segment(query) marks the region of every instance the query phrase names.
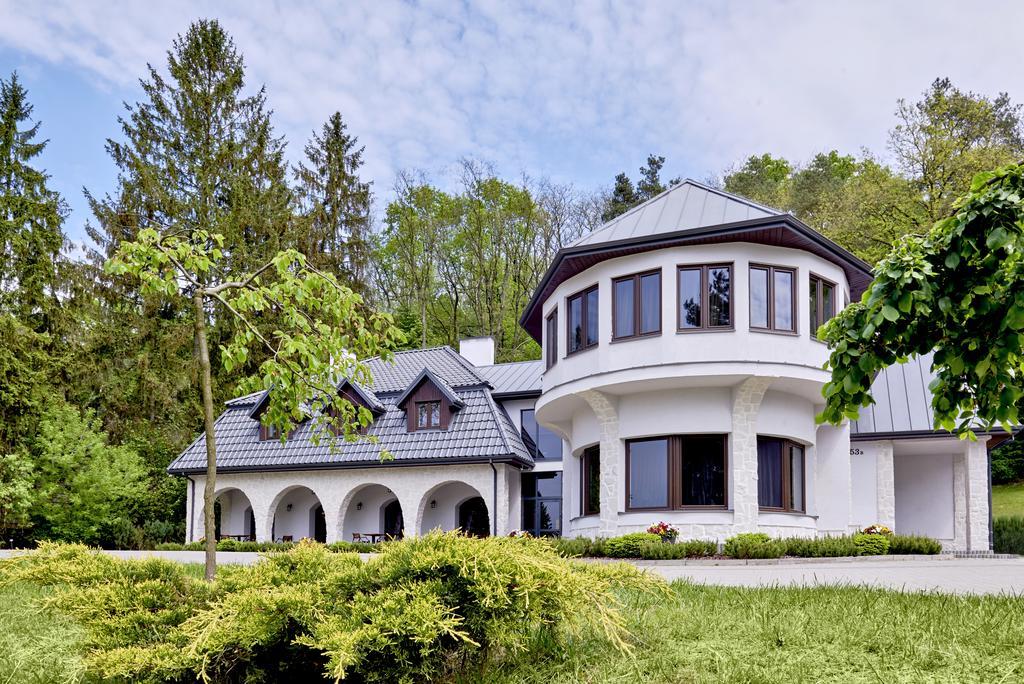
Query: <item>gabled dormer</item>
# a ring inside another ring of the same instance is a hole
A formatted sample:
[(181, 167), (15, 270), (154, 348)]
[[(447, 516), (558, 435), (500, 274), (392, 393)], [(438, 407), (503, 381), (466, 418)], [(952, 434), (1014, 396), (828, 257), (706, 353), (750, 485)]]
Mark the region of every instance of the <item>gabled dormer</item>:
[[(279, 440), (281, 436), (279, 429), (275, 426), (271, 425), (265, 425), (262, 421), (262, 416), (266, 411), (269, 405), (270, 395), (270, 391), (268, 390), (263, 392), (256, 403), (249, 412), (249, 417), (256, 421), (259, 427), (259, 441), (270, 441)], [(292, 433), (289, 433), (286, 438), (290, 437)]]
[(427, 430), (448, 430), (454, 412), (462, 408), (464, 404), (451, 387), (425, 367), (416, 377), (396, 401), (398, 408), (405, 411), (406, 415), (408, 432)]
[[(353, 406), (365, 408), (372, 413), (374, 421), (386, 412), (386, 407), (379, 401), (373, 392), (348, 379), (343, 379), (338, 386), (338, 393)], [(339, 435), (342, 431), (339, 426), (334, 426), (334, 433)], [(360, 434), (367, 432), (369, 426), (365, 426), (359, 429)], [(328, 412), (332, 417), (336, 417), (334, 409), (329, 407)]]

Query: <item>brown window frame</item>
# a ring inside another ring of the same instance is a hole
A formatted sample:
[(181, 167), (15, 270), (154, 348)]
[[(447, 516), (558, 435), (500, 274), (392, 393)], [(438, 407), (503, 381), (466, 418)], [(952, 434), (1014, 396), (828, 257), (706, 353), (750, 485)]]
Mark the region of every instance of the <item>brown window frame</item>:
[[(751, 262), (748, 267), (748, 320), (751, 331), (792, 336), (799, 336), (799, 319), (798, 296), (799, 269), (795, 267), (756, 263)], [(775, 308), (774, 304), (775, 282), (774, 276), (775, 272), (788, 272), (792, 276), (791, 299), (793, 330), (775, 328)], [(753, 289), (750, 272), (756, 269), (767, 271), (767, 319), (768, 327), (755, 326), (751, 317)]]
[[(441, 412), (443, 407), (441, 401), (436, 399), (429, 399), (431, 400), (416, 401), (414, 407), (416, 414), (416, 430), (427, 430), (442, 429)], [(438, 421), (435, 423), (430, 420), (432, 413), (428, 411), (427, 416), (428, 420), (426, 424), (420, 424), (420, 407), (428, 404), (436, 404)]]
[[(810, 320), (810, 338), (820, 341), (817, 335), (817, 330), (826, 322), (832, 318), (837, 314), (836, 305), (836, 298), (838, 287), (836, 283), (811, 272), (808, 280), (809, 286), (817, 284), (816, 301), (816, 320)], [(824, 308), (823, 304), (824, 300), (823, 291), (824, 286), (832, 288), (831, 313), (828, 319), (819, 323), (821, 313)]]
[[(757, 435), (757, 441), (774, 441), (781, 442), (783, 447), (782, 472), (782, 493), (783, 507), (777, 507), (761, 506), (759, 501), (759, 510), (769, 512), (793, 513), (806, 515), (807, 504), (806, 493), (807, 469), (807, 446), (790, 439), (778, 437)], [(803, 503), (803, 509), (794, 509), (788, 502), (792, 502), (792, 477), (789, 451), (793, 446), (801, 449), (803, 464), (802, 470), (803, 476), (801, 483), (801, 499)], [(761, 476), (759, 471), (758, 478)]]
[[(590, 314), (588, 303), (590, 292), (598, 291), (598, 303), (600, 298), (599, 283), (594, 284), (567, 297), (565, 305), (566, 317), (566, 358), (599, 346), (600, 328), (599, 312), (594, 312), (597, 322), (597, 333), (595, 341), (588, 345), (587, 338), (587, 333)], [(574, 350), (570, 348), (572, 338), (571, 303), (576, 298), (581, 298), (581, 326), (583, 333), (582, 346)]]
[[(662, 268), (657, 268), (612, 279), (611, 295), (612, 309), (612, 341), (616, 342), (658, 336), (662, 334)], [(647, 332), (641, 332), (642, 312), (642, 293), (641, 286), (642, 278), (653, 275), (658, 275), (658, 286), (657, 329)], [(633, 334), (616, 336), (616, 324), (619, 314), (617, 307), (616, 287), (619, 282), (633, 281)]]
[[(581, 516), (600, 515), (600, 445), (593, 445), (584, 449), (580, 457), (581, 478), (580, 483), (580, 494)], [(591, 502), (587, 485), (589, 481), (588, 476), (596, 465), (599, 486), (597, 500)]]
[[(681, 333), (726, 332), (735, 330), (735, 276), (734, 262), (722, 262), (718, 263), (678, 264), (676, 270), (676, 298), (677, 332)], [(722, 268), (728, 269), (730, 281), (729, 325), (710, 326), (709, 285), (709, 270)], [(680, 272), (691, 270), (701, 270), (701, 325), (697, 327), (682, 327), (682, 301), (680, 287)]]
[[(700, 433), (693, 434), (663, 435), (626, 440), (625, 475), (625, 508), (627, 512), (636, 511), (708, 510), (728, 510), (729, 498), (728, 433)], [(720, 437), (722, 441), (723, 487), (723, 504), (710, 505), (682, 504), (683, 489), (682, 475), (685, 456), (683, 445), (685, 438)], [(663, 507), (635, 507), (630, 505), (630, 469), (632, 444), (636, 443), (668, 440), (667, 497), (668, 505)]]
[(545, 371), (556, 365), (558, 358), (558, 309), (556, 306), (548, 315), (545, 320), (546, 330), (546, 338), (545, 343), (547, 347), (545, 351), (545, 356), (546, 362)]
[[(272, 425), (265, 425), (260, 421), (259, 430), (259, 441), (275, 441), (280, 440), (280, 434), (271, 434), (271, 429), (277, 429)], [(291, 438), (294, 431), (293, 429), (285, 435), (285, 441)]]

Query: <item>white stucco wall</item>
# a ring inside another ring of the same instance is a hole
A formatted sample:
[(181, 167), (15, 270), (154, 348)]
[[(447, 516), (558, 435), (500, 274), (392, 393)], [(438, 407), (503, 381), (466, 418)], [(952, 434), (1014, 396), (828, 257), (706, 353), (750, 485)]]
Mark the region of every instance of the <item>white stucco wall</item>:
[[(270, 539), (272, 527), (276, 539), (289, 534), (296, 539), (311, 534), (309, 511), (315, 500), (324, 506), (328, 542), (340, 539), (347, 529), (350, 540), (352, 530), (344, 525), (345, 514), (367, 485), (377, 485), (391, 491), (401, 504), (407, 535), (422, 533), (424, 513), (431, 496), (440, 486), (450, 482), (464, 483), (481, 494), (499, 536), (519, 525), (518, 519), (512, 522), (509, 514), (519, 505), (510, 500), (513, 487), (518, 485), (519, 469), (496, 463), (498, 494), (495, 506), (493, 493), (494, 472), (488, 464), (468, 465), (418, 466), (389, 466), (328, 470), (222, 473), (218, 475), (217, 491), (236, 489), (244, 493), (252, 505), (256, 522), (256, 537), (261, 541)], [(193, 476), (196, 497), (189, 496), (190, 541), (203, 537), (202, 502), (203, 476)], [(293, 512), (285, 511), (288, 502), (293, 503)], [(371, 525), (373, 520), (360, 520), (360, 524)], [(307, 488), (311, 493), (303, 492), (298, 488)]]
[(927, 535), (943, 541), (952, 541), (954, 536), (954, 496), (953, 455), (949, 453), (897, 453), (894, 459), (895, 485), (895, 507), (896, 529), (899, 533)]
[(852, 501), (851, 524), (858, 528), (863, 528), (878, 521), (876, 459), (879, 447), (874, 444), (860, 442), (852, 445), (850, 455), (851, 485)]

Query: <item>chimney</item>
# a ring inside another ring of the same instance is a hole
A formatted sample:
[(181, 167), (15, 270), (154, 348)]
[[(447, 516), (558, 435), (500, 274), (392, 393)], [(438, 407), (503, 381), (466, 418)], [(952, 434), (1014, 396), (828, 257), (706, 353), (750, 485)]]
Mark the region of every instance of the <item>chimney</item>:
[(459, 354), (475, 366), (480, 366), (493, 365), (495, 357), (495, 343), (492, 337), (486, 336), (463, 339), (459, 341)]

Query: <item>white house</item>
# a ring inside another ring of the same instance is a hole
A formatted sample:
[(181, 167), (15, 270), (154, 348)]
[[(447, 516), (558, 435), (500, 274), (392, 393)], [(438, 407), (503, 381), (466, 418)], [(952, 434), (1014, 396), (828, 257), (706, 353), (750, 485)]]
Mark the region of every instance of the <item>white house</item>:
[[(338, 390), (374, 411), (377, 444), (346, 444), (336, 451), (312, 444), (304, 424), (283, 444), (259, 425), (263, 394), (234, 399), (217, 421), (220, 534), (265, 540), (310, 537), (326, 540), (460, 528), (476, 534), (505, 534), (516, 529), (570, 536), (610, 536), (644, 529), (659, 519), (677, 525), (685, 538), (722, 539), (743, 530), (806, 536), (844, 533), (875, 523), (940, 539), (948, 549), (986, 552), (990, 547), (989, 435), (971, 443), (931, 428), (929, 357), (889, 368), (873, 384), (876, 404), (851, 425), (817, 425), (828, 349), (814, 337), (818, 326), (862, 293), (870, 282), (869, 266), (789, 215), (688, 180), (585, 236), (557, 254), (520, 321), (543, 348), (543, 361), (495, 364), (491, 339), (464, 340), (458, 353), (447, 347), (398, 353), (392, 363), (371, 360), (375, 386), (364, 389), (344, 382)], [(188, 539), (202, 538), (203, 437), (198, 438), (168, 469), (188, 477)], [(382, 445), (396, 457), (382, 464), (378, 456)]]

